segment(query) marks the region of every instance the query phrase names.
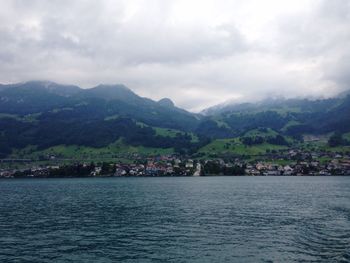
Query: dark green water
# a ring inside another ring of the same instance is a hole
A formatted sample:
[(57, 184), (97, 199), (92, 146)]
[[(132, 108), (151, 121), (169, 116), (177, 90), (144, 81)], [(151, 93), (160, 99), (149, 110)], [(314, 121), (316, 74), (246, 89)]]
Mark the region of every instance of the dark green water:
[(195, 177), (189, 178), (180, 177), (176, 178), (129, 178), (0, 180), (0, 262), (215, 262), (350, 262), (350, 177)]

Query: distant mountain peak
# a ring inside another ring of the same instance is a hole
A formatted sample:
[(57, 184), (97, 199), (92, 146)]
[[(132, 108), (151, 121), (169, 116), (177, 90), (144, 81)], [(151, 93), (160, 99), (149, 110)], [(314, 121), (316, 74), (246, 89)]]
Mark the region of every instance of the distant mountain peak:
[(137, 101), (141, 98), (130, 89), (124, 85), (120, 84), (101, 84), (97, 86), (90, 89), (85, 89), (84, 92), (85, 95), (95, 97), (101, 98), (107, 100), (118, 100), (133, 101)]
[(58, 84), (52, 81), (46, 80), (28, 80), (30, 81), (26, 81), (10, 84), (3, 85), (8, 87), (10, 88), (13, 87), (29, 88), (33, 87), (48, 88), (52, 86), (58, 86), (61, 84)]
[(171, 99), (167, 98), (164, 98), (158, 101), (158, 103), (159, 105), (167, 107), (175, 107), (175, 105)]
[(52, 81), (44, 80), (29, 80), (31, 81), (27, 81), (13, 84), (1, 85), (0, 90), (12, 89), (29, 90), (33, 91), (36, 90), (45, 90), (51, 93), (62, 96), (71, 96), (78, 93), (81, 89), (77, 86), (73, 85), (65, 85), (56, 83)]

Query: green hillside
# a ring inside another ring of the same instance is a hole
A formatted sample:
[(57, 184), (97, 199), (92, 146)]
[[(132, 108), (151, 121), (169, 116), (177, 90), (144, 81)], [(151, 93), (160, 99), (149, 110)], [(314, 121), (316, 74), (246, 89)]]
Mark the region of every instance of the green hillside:
[(250, 146), (245, 145), (240, 142), (239, 138), (234, 138), (230, 139), (218, 139), (203, 147), (197, 152), (202, 153), (207, 155), (212, 154), (218, 154), (227, 153), (239, 155), (257, 155), (264, 154), (268, 151), (284, 149), (289, 148), (285, 146), (274, 145), (266, 143)]
[(98, 148), (82, 146), (72, 145), (60, 145), (47, 148), (48, 149), (39, 150), (34, 146), (29, 146), (20, 150), (16, 150), (8, 157), (14, 158), (27, 159), (38, 160), (45, 159), (49, 159), (53, 160), (58, 159), (93, 160), (93, 161), (114, 159), (124, 157), (122, 158), (130, 157), (131, 154), (139, 154), (143, 156), (154, 155), (159, 155), (170, 154), (174, 153), (174, 149), (170, 148), (155, 148), (139, 146), (131, 146), (124, 143), (123, 140), (118, 140), (118, 141), (107, 146)]

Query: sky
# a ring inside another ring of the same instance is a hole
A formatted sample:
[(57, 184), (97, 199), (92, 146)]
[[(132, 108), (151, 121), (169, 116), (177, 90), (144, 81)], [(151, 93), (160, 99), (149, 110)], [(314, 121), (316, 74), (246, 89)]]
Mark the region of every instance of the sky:
[(350, 88), (350, 0), (156, 0), (73, 0), (1, 0), (0, 17), (0, 83), (13, 83), (31, 80), (49, 80), (65, 84), (74, 84), (86, 89), (101, 84), (124, 84), (140, 95), (157, 100), (167, 96), (178, 106), (196, 112), (213, 105), (227, 101), (238, 102), (259, 100), (268, 97), (328, 97)]

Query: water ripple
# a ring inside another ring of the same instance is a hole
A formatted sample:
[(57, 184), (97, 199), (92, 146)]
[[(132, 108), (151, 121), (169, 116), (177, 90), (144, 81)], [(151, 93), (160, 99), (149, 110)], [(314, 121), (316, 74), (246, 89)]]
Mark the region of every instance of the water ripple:
[(287, 178), (210, 177), (206, 178), (125, 178), (30, 180), (0, 180), (0, 262), (202, 262), (350, 262), (350, 178), (344, 177), (295, 177)]

